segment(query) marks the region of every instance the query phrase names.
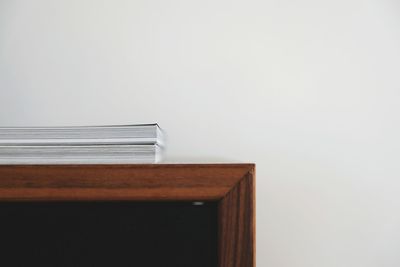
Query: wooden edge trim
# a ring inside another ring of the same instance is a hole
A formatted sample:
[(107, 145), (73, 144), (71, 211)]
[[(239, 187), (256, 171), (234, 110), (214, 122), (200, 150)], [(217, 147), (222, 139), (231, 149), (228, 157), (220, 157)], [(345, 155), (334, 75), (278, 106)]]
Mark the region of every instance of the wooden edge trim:
[(225, 197), (228, 193), (238, 182), (248, 170), (252, 168), (253, 164), (152, 164), (142, 165), (38, 165), (0, 166), (0, 201), (127, 201), (165, 201), (169, 200), (196, 201), (218, 201)]
[(243, 177), (227, 194), (219, 203), (219, 267), (255, 267), (255, 166), (252, 167)]

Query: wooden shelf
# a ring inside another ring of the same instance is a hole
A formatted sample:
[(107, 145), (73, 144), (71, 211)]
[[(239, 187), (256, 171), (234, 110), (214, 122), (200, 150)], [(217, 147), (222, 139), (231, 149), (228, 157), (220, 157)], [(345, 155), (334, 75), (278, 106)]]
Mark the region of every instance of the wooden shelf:
[(4, 202), (25, 201), (31, 202), (42, 201), (217, 201), (218, 205), (219, 267), (255, 267), (255, 180), (255, 164), (136, 164), (134, 165), (7, 165), (0, 166), (0, 201)]

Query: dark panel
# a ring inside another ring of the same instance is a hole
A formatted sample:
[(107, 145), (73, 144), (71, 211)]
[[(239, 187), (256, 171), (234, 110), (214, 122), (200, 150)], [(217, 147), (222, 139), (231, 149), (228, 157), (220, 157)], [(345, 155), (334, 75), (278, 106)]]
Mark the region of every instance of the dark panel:
[(194, 205), (190, 202), (20, 202), (0, 203), (0, 266), (19, 266), (86, 267), (117, 266), (160, 267), (217, 267), (217, 246), (218, 218), (217, 203), (207, 202), (202, 205)]

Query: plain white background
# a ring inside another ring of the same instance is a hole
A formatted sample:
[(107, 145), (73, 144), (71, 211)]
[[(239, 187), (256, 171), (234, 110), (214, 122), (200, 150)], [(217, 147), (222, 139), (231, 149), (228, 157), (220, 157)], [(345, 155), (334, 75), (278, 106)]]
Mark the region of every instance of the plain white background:
[(0, 0), (0, 125), (76, 125), (117, 124), (158, 122), (168, 133), (167, 162), (255, 162), (257, 166), (257, 265), (263, 267), (400, 267), (400, 118), (400, 3), (393, 0), (286, 1), (282, 0), (253, 1), (211, 0), (194, 1), (158, 0), (122, 1), (53, 1), (49, 0), (23, 1)]

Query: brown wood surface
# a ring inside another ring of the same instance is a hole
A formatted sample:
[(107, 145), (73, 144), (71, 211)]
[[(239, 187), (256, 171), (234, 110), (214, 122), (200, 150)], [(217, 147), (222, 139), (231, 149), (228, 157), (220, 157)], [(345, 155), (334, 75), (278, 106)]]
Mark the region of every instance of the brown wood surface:
[(255, 266), (255, 192), (254, 171), (253, 167), (230, 191), (219, 203), (219, 249), (220, 247), (219, 267), (242, 267)]
[(17, 166), (7, 165), (0, 166), (0, 201), (163, 201), (174, 200), (191, 201), (219, 201), (219, 267), (255, 267), (255, 215), (254, 164), (136, 164), (134, 165), (21, 165)]

